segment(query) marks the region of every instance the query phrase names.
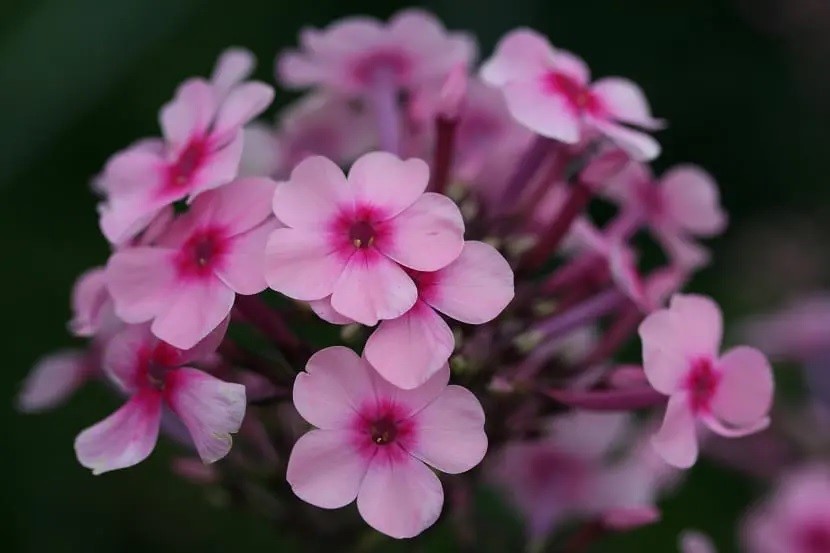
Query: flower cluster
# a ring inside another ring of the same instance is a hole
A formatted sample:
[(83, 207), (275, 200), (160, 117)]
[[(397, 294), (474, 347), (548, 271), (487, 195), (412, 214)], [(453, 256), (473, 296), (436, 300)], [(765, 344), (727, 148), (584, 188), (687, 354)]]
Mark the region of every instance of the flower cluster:
[[(545, 541), (568, 520), (582, 520), (596, 536), (658, 521), (658, 499), (675, 488), (698, 455), (698, 439), (752, 435), (768, 426), (773, 392), (772, 368), (759, 350), (740, 345), (721, 354), (722, 312), (712, 299), (679, 291), (710, 258), (700, 239), (721, 234), (727, 222), (714, 179), (697, 166), (681, 165), (656, 178), (647, 164), (661, 152), (652, 132), (663, 128), (637, 84), (620, 77), (592, 80), (586, 63), (528, 28), (509, 32), (481, 65), (473, 37), (449, 30), (422, 10), (405, 10), (385, 22), (359, 16), (301, 32), (299, 48), (278, 55), (276, 81), (305, 95), (281, 110), (274, 125), (255, 120), (273, 100), (272, 87), (249, 79), (255, 65), (251, 53), (235, 48), (222, 54), (210, 79), (187, 79), (159, 113), (162, 137), (144, 138), (113, 156), (95, 180), (101, 231), (112, 247), (108, 262), (81, 275), (73, 289), (71, 333), (90, 340), (84, 349), (56, 353), (39, 362), (20, 392), (19, 408), (31, 412), (55, 406), (86, 380), (100, 380), (125, 401), (123, 408), (77, 435), (77, 460), (97, 474), (136, 465), (152, 453), (160, 431), (207, 464), (228, 458), (201, 471), (187, 458), (176, 461), (176, 472), (207, 485), (232, 486), (241, 505), (257, 496), (333, 509), (356, 502), (358, 514), (373, 528), (396, 539), (416, 536), (440, 519), (446, 495), (436, 472), (450, 474), (450, 503), (461, 528), (472, 520), (473, 488), (483, 482), (502, 491), (526, 518), (529, 539)], [(313, 511), (291, 506), (281, 515), (287, 529), (332, 532)], [(614, 360), (639, 329), (643, 362), (631, 364)], [(647, 234), (663, 251), (652, 260), (641, 255), (638, 245)], [(595, 217), (593, 206), (604, 202), (615, 208), (611, 217)], [(262, 484), (260, 470), (274, 475), (288, 486)], [(351, 521), (333, 530), (351, 537)], [(692, 534), (689, 551), (704, 538)]]

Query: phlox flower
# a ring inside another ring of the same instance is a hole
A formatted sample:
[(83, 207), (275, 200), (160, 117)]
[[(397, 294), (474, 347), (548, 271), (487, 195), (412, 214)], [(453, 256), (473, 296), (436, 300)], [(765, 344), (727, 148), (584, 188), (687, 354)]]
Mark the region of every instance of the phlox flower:
[(483, 410), (474, 395), (460, 386), (448, 385), (449, 370), (446, 365), (421, 386), (412, 390), (401, 390), (383, 380), (370, 365), (346, 347), (331, 347), (318, 352), (309, 360), (305, 372), (299, 374), (294, 385), (294, 403), (301, 416), (316, 427), (297, 441), (288, 461), (287, 479), (295, 494), (305, 501), (322, 508), (339, 508), (356, 500), (359, 513), (371, 527), (395, 538), (413, 537), (432, 525), (440, 514), (443, 503), (443, 491), (440, 481), (430, 467), (451, 474), (464, 472), (479, 464), (487, 449)]
[(674, 167), (656, 179), (649, 168), (644, 164), (633, 162), (610, 178), (602, 192), (620, 203), (623, 211), (621, 217), (645, 224), (677, 265), (695, 268), (708, 262), (708, 251), (693, 241), (697, 237), (713, 237), (723, 232), (727, 223), (727, 216), (720, 205), (717, 185), (710, 175), (698, 167), (690, 165), (682, 165)]
[(563, 50), (555, 50), (544, 36), (530, 29), (518, 29), (511, 32), (500, 41), (493, 56), (484, 63), (481, 69), (481, 75), (485, 82), (502, 90), (511, 113), (519, 122), (540, 135), (571, 144), (579, 143), (592, 133), (598, 133), (609, 138), (636, 159), (649, 160), (658, 156), (661, 147), (651, 136), (632, 129), (631, 126), (651, 130), (662, 129), (663, 122), (653, 118), (647, 101), (639, 87), (629, 80), (617, 77), (605, 78), (590, 84), (590, 70), (581, 59)]
[(236, 177), (242, 151), (242, 127), (267, 108), (273, 97), (272, 87), (260, 82), (241, 82), (249, 73), (253, 64), (249, 54), (233, 49), (221, 58), (211, 81), (198, 78), (189, 79), (180, 86), (173, 100), (162, 108), (159, 116), (164, 138), (143, 140), (110, 158), (96, 186), (107, 196), (99, 207), (101, 229), (109, 241), (115, 244), (122, 244), (140, 232), (162, 208), (184, 198), (190, 199), (207, 190), (226, 184)]
[(657, 451), (668, 463), (681, 468), (688, 468), (694, 464), (698, 455), (697, 420), (714, 432), (726, 437), (740, 437), (760, 431), (768, 426), (773, 393), (772, 370), (765, 356), (759, 350), (741, 345), (719, 355), (722, 332), (722, 315), (717, 303), (703, 296), (675, 294), (668, 307), (651, 313), (638, 328), (643, 346), (643, 368), (651, 386), (669, 397), (664, 423), (651, 441)]
[(275, 230), (268, 241), (265, 276), (271, 288), (297, 300), (312, 301), (329, 297), (333, 309), (344, 317), (371, 326), (381, 320), (398, 318), (414, 306), (418, 296), (417, 287), (407, 271), (431, 272), (445, 267), (459, 256), (464, 246), (464, 224), (457, 206), (447, 197), (433, 193), (424, 193), (429, 179), (429, 169), (423, 161), (416, 159), (403, 161), (390, 153), (376, 152), (364, 155), (353, 164), (347, 178), (333, 162), (318, 156), (307, 158), (294, 169), (289, 180), (278, 185), (272, 207), (278, 219), (287, 227)]
[(22, 385), (15, 404), (19, 410), (26, 413), (33, 413), (47, 410), (57, 407), (62, 404), (80, 387), (99, 372), (95, 356), (85, 350), (61, 350), (46, 356), (38, 360), (27, 376)]
[(278, 224), (271, 216), (270, 203), (276, 183), (266, 178), (248, 177), (200, 195), (185, 214), (181, 215), (163, 232), (154, 245), (125, 248), (117, 251), (111, 256), (106, 269), (107, 286), (114, 302), (116, 314), (127, 323), (152, 322), (152, 332), (159, 338), (182, 350), (192, 347), (220, 324), (230, 311), (236, 294), (250, 295), (261, 292), (266, 286), (263, 274), (265, 244), (269, 234)]
[(288, 51), (278, 56), (277, 76), (286, 87), (303, 88), (314, 86), (346, 94), (362, 94), (379, 85), (396, 90), (410, 90), (428, 83), (441, 81), (458, 65), (469, 66), (475, 56), (476, 47), (473, 38), (463, 33), (449, 33), (440, 21), (430, 14), (419, 9), (406, 9), (395, 14), (387, 24), (370, 17), (350, 17), (331, 24), (323, 30), (305, 29), (300, 34), (300, 50)]
[(799, 468), (788, 474), (779, 482), (776, 491), (765, 502), (750, 512), (743, 523), (743, 538), (747, 553), (822, 553), (830, 551), (830, 471), (826, 465), (814, 465)]
[(103, 369), (129, 398), (120, 409), (105, 419), (80, 433), (75, 442), (75, 450), (80, 463), (98, 474), (135, 465), (149, 456), (156, 445), (164, 407), (169, 408), (186, 427), (200, 457), (207, 464), (226, 456), (231, 447), (231, 433), (235, 433), (241, 425), (246, 405), (244, 385), (225, 382), (189, 366), (214, 351), (224, 336), (227, 325), (226, 321), (191, 350), (180, 350), (154, 337), (146, 325), (128, 326), (108, 343), (103, 356)]

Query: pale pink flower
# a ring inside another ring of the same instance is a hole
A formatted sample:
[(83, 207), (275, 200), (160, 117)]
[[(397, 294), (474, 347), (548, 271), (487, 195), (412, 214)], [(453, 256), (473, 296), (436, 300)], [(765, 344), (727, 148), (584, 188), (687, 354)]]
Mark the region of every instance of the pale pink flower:
[(743, 535), (747, 553), (824, 553), (830, 550), (830, 471), (826, 465), (815, 465), (800, 468), (784, 477), (779, 483), (775, 493), (760, 506), (751, 512), (744, 522)]
[(155, 338), (146, 325), (128, 326), (109, 342), (103, 356), (103, 369), (129, 398), (126, 404), (110, 416), (80, 433), (75, 442), (75, 450), (80, 463), (97, 474), (132, 466), (147, 458), (155, 446), (162, 421), (163, 406), (169, 408), (186, 427), (203, 462), (211, 463), (225, 456), (231, 448), (231, 434), (239, 430), (246, 408), (245, 387), (239, 384), (228, 383), (188, 366), (215, 350), (224, 335), (227, 325), (226, 321), (192, 349), (183, 351)]
[(554, 49), (545, 37), (530, 29), (518, 29), (511, 32), (500, 41), (493, 56), (481, 68), (482, 79), (503, 91), (510, 111), (519, 122), (538, 134), (570, 144), (579, 143), (592, 133), (599, 133), (607, 137), (638, 159), (647, 160), (655, 158), (660, 152), (660, 145), (649, 135), (632, 129), (631, 126), (655, 131), (663, 127), (662, 121), (653, 118), (647, 101), (638, 85), (626, 79), (611, 76), (590, 84), (590, 70), (583, 61), (569, 52)]
[(24, 381), (16, 401), (17, 407), (21, 412), (32, 413), (52, 409), (62, 404), (83, 384), (95, 375), (98, 371), (97, 365), (92, 355), (88, 352), (81, 350), (62, 350), (39, 359)]
[(672, 298), (668, 309), (662, 309), (650, 314), (640, 326), (639, 331), (643, 346), (643, 367), (650, 384), (658, 391), (670, 397), (663, 425), (651, 441), (657, 451), (669, 463), (682, 469), (694, 465), (698, 455), (697, 426), (698, 420), (716, 433), (728, 437), (740, 437), (763, 430), (769, 423), (768, 413), (772, 404), (773, 386), (772, 370), (765, 356), (754, 348), (739, 346), (719, 355), (722, 333), (722, 315), (717, 303), (703, 296), (675, 294)]
[(430, 467), (453, 475), (470, 470), (482, 460), (487, 448), (483, 410), (474, 395), (460, 386), (447, 385), (450, 370), (446, 366), (420, 387), (402, 391), (383, 380), (366, 361), (345, 347), (331, 347), (318, 352), (309, 360), (305, 372), (298, 375), (294, 388), (294, 403), (303, 418), (316, 427), (298, 440), (288, 462), (287, 479), (295, 494), (308, 503), (327, 509), (343, 507), (356, 499), (358, 510), (365, 521), (376, 530), (396, 538), (413, 537), (432, 525), (440, 514), (443, 503), (443, 491), (440, 481)]
[(680, 549), (680, 553), (717, 553), (717, 552), (710, 538), (704, 534), (700, 532), (692, 530), (686, 530), (680, 534), (679, 541)]
[(660, 179), (656, 179), (649, 168), (643, 164), (632, 162), (608, 181), (602, 192), (621, 203), (623, 211), (622, 217), (646, 224), (652, 233), (676, 264), (685, 267), (694, 268), (705, 264), (709, 257), (707, 250), (695, 242), (696, 237), (713, 237), (723, 232), (727, 224), (727, 215), (721, 207), (717, 185), (710, 175), (698, 167), (690, 165), (677, 166), (664, 173)]
[(301, 160), (313, 155), (321, 155), (330, 159), (339, 165), (348, 165), (364, 153), (376, 147), (378, 140), (374, 123), (367, 110), (360, 108), (343, 97), (324, 93), (314, 93), (304, 97), (283, 109), (277, 119), (277, 126), (273, 129), (260, 124), (251, 125), (245, 129), (245, 142), (240, 172), (244, 174), (254, 174), (270, 176), (287, 175)]
[(109, 260), (106, 271), (107, 285), (115, 305), (116, 314), (127, 323), (152, 322), (152, 331), (159, 338), (181, 349), (192, 347), (211, 332), (230, 312), (236, 294), (250, 295), (261, 292), (266, 286), (263, 274), (265, 243), (270, 232), (279, 225), (271, 216), (270, 203), (276, 183), (268, 179), (248, 177), (200, 195), (187, 212), (176, 219), (153, 246), (140, 246), (116, 251)]
[(97, 184), (107, 197), (99, 206), (101, 229), (111, 243), (122, 244), (140, 232), (162, 208), (184, 198), (191, 199), (205, 191), (228, 183), (236, 177), (242, 151), (242, 127), (268, 107), (274, 95), (270, 86), (257, 82), (240, 83), (250, 69), (244, 53), (234, 50), (221, 57), (211, 83), (198, 77), (186, 81), (179, 87), (173, 100), (161, 109), (160, 118), (164, 138), (144, 140), (113, 156), (108, 162)]
[(331, 296), (331, 304), (338, 313), (355, 321), (371, 326), (382, 320), (399, 317), (412, 308), (417, 299), (417, 288), (407, 269), (426, 272), (439, 270), (456, 259), (463, 248), (464, 223), (457, 206), (446, 196), (424, 192), (429, 179), (429, 169), (423, 161), (416, 159), (403, 161), (390, 153), (376, 152), (364, 155), (353, 164), (347, 178), (335, 164), (323, 157), (309, 157), (294, 169), (289, 180), (280, 184), (274, 196), (273, 209), (278, 219), (288, 227), (275, 230), (267, 243), (266, 278), (270, 287), (292, 298), (305, 301), (318, 300)]
[(409, 272), (418, 290), (418, 300), (410, 310), (396, 319), (382, 321), (367, 341), (364, 356), (382, 376), (396, 386), (410, 390), (423, 384), (446, 363), (455, 346), (453, 332), (438, 312), (466, 324), (483, 324), (496, 318), (512, 299), (514, 294), (513, 273), (507, 261), (491, 246), (482, 242), (467, 241), (459, 257), (446, 267), (435, 272)]
[(301, 50), (284, 52), (278, 57), (277, 72), (280, 81), (286, 86), (294, 88), (319, 87), (346, 94), (361, 94), (374, 87), (381, 81), (395, 89), (411, 89), (429, 82), (441, 81), (459, 64), (469, 66), (475, 56), (476, 47), (473, 38), (463, 33), (449, 33), (438, 19), (426, 12), (415, 8), (397, 12), (386, 24), (371, 17), (349, 17), (334, 23), (322, 30), (304, 28), (300, 36)]

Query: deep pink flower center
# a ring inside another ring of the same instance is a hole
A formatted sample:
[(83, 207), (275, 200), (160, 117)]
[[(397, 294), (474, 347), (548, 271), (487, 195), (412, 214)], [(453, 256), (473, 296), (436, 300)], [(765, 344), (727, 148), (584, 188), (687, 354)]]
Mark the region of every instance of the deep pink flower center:
[(403, 52), (397, 49), (380, 49), (361, 58), (354, 64), (353, 73), (356, 80), (361, 83), (368, 85), (374, 84), (380, 79), (387, 79), (397, 84), (402, 80), (409, 71), (410, 65), (409, 57)]
[(817, 521), (803, 528), (798, 540), (799, 546), (798, 551), (802, 553), (825, 553), (830, 552), (830, 525), (825, 521)]
[(194, 232), (182, 246), (177, 257), (177, 268), (180, 276), (189, 277), (204, 277), (212, 274), (221, 263), (228, 249), (228, 241), (223, 230), (216, 227), (209, 227)]
[(563, 96), (572, 110), (581, 113), (585, 112), (593, 114), (598, 114), (601, 110), (601, 105), (597, 97), (592, 93), (590, 89), (583, 85), (573, 78), (565, 74), (554, 71), (550, 71), (544, 77), (544, 87), (550, 93)]
[(359, 410), (352, 427), (354, 431), (354, 444), (358, 451), (367, 457), (371, 457), (377, 453), (380, 447), (393, 461), (406, 453), (412, 445), (415, 438), (415, 426), (413, 421), (400, 406), (391, 401), (381, 400), (382, 401), (368, 403)]
[(710, 404), (720, 382), (720, 375), (715, 369), (711, 360), (707, 358), (701, 358), (694, 361), (687, 377), (685, 387), (689, 394), (692, 411), (696, 413), (709, 411)]
[(363, 220), (359, 220), (352, 223), (349, 229), (349, 241), (357, 248), (367, 248), (373, 245), (375, 239), (376, 233), (374, 226), (369, 221)]
[(184, 188), (188, 186), (194, 174), (204, 162), (208, 154), (207, 141), (202, 137), (193, 137), (181, 152), (175, 162), (169, 166), (168, 173), (167, 187), (171, 189), (177, 189)]
[(181, 351), (174, 347), (164, 342), (159, 341), (155, 345), (142, 348), (139, 352), (139, 361), (140, 373), (144, 375), (147, 383), (154, 388), (159, 389), (163, 389), (167, 372), (171, 369), (178, 367), (181, 360)]
[(371, 438), (374, 443), (378, 445), (387, 445), (395, 441), (398, 434), (398, 424), (388, 416), (382, 418), (371, 422), (369, 429), (371, 434)]

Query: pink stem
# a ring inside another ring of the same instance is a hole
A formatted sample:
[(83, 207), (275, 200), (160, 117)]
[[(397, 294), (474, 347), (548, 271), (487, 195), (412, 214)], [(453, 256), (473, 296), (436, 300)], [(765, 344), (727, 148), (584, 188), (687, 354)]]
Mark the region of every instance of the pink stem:
[(587, 391), (559, 389), (547, 389), (545, 394), (560, 403), (572, 407), (596, 411), (627, 411), (652, 407), (664, 404), (668, 398), (651, 388), (644, 387), (637, 389), (627, 389), (591, 390)]
[(618, 290), (613, 288), (604, 291), (570, 308), (562, 313), (558, 313), (551, 316), (533, 326), (531, 331), (544, 334), (547, 340), (560, 337), (580, 327), (588, 324), (621, 306), (627, 298)]
[(376, 121), (381, 149), (396, 155), (401, 155), (401, 125), (398, 107), (398, 90), (391, 73), (384, 71), (378, 71), (375, 75), (373, 86), (369, 88), (368, 101)]
[(458, 121), (456, 118), (449, 119), (440, 115), (436, 120), (436, 131), (437, 135), (432, 172), (431, 190), (437, 193), (443, 194), (448, 183), (454, 155), (456, 133)]
[(498, 206), (506, 207), (514, 204), (516, 198), (520, 196), (527, 184), (540, 168), (552, 144), (555, 144), (552, 140), (538, 135), (525, 152), (517, 165), (516, 169), (504, 189), (499, 199)]

